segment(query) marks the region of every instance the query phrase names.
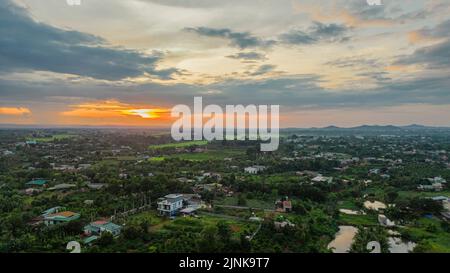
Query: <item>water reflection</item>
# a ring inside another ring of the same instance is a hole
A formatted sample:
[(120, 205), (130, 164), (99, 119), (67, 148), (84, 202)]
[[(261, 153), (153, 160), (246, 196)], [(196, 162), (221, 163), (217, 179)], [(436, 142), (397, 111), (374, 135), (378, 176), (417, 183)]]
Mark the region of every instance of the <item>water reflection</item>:
[(414, 242), (409, 242), (411, 241), (405, 242), (400, 239), (401, 238), (395, 237), (389, 237), (389, 246), (390, 244), (389, 251), (392, 253), (408, 253), (412, 251), (416, 245)]
[[(332, 249), (332, 253), (348, 253), (354, 240), (354, 238), (358, 231), (357, 227), (349, 226), (339, 226), (339, 230), (336, 234), (334, 240), (328, 244), (328, 249)], [(400, 235), (397, 231), (388, 230), (388, 233), (392, 236), (388, 238), (389, 248), (389, 252), (394, 253), (407, 253), (412, 252), (416, 244), (413, 242), (408, 241), (404, 241), (395, 235)]]
[(331, 242), (329, 243), (328, 248), (331, 249), (333, 248), (333, 253), (346, 253), (349, 251), (352, 244), (355, 236), (358, 231), (358, 229), (352, 226), (339, 226), (339, 230), (336, 234), (335, 239)]

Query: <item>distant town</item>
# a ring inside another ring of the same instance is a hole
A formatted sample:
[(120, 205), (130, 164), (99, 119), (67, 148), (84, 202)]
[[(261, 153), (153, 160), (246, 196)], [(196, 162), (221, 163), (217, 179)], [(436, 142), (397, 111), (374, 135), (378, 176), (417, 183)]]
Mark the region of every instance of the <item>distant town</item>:
[(237, 253), (366, 253), (374, 251), (367, 244), (374, 241), (380, 244), (379, 251), (384, 253), (433, 252), (450, 252), (450, 159), (450, 129), (413, 125), (404, 127), (388, 126), (364, 126), (353, 128), (281, 129), (280, 148), (275, 152), (260, 152), (260, 141), (194, 141), (174, 142), (167, 131), (138, 128), (88, 128), (40, 129), (26, 128), (0, 129), (0, 248), (0, 252), (70, 252), (66, 247), (70, 241), (78, 242), (85, 253)]

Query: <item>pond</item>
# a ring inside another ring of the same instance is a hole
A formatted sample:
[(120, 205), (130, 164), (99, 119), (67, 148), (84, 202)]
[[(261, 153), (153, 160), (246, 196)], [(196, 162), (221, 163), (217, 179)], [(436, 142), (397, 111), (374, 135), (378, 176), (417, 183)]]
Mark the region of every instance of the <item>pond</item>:
[(355, 236), (358, 231), (358, 229), (352, 226), (339, 226), (339, 231), (336, 233), (335, 238), (333, 241), (329, 243), (328, 248), (328, 249), (332, 249), (333, 247), (333, 253), (346, 253), (349, 251), (352, 244)]
[[(328, 244), (328, 249), (332, 249), (332, 253), (348, 253), (350, 249), (353, 242), (355, 236), (358, 231), (357, 227), (349, 226), (339, 226), (339, 230), (336, 234), (334, 240)], [(388, 230), (389, 235), (392, 235), (388, 239), (390, 253), (407, 253), (412, 252), (416, 244), (413, 242), (408, 241), (404, 241), (400, 238), (396, 237), (400, 233), (390, 230)]]
[(390, 244), (389, 251), (392, 253), (408, 253), (412, 251), (416, 245), (414, 242), (407, 241), (407, 242), (401, 240), (400, 238), (396, 237), (389, 237), (389, 246)]
[(365, 215), (365, 213), (361, 211), (357, 211), (348, 209), (339, 209), (339, 213), (340, 212), (344, 214), (351, 215)]
[(373, 202), (369, 201), (365, 201), (364, 203), (364, 207), (367, 209), (370, 209), (378, 211), (380, 209), (386, 209), (386, 205), (383, 203), (379, 201), (375, 201)]

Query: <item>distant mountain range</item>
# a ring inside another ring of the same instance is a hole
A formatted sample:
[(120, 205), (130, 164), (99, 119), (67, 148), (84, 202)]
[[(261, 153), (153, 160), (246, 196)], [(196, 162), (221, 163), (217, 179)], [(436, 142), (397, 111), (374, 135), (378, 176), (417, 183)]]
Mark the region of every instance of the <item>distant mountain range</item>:
[(383, 131), (387, 132), (392, 131), (401, 131), (424, 130), (450, 130), (450, 127), (441, 127), (427, 126), (415, 124), (405, 126), (385, 125), (364, 125), (353, 127), (344, 127), (330, 126), (319, 128), (314, 127), (312, 128), (286, 128), (283, 130), (307, 130), (328, 131), (375, 131), (379, 132)]
[[(396, 131), (419, 130), (450, 130), (450, 127), (427, 126), (416, 124), (406, 125), (408, 126), (384, 125), (364, 125), (353, 127), (340, 127), (332, 125), (325, 127), (317, 128), (319, 127), (301, 128), (293, 127), (283, 128), (280, 130), (306, 130), (329, 131), (388, 131)], [(0, 128), (7, 129), (7, 128), (14, 129), (78, 129), (115, 128), (119, 129), (120, 128), (126, 129), (129, 128), (145, 128), (163, 130), (165, 129), (170, 130), (170, 127), (165, 128), (161, 127), (128, 126), (110, 125), (97, 126), (87, 125), (32, 125), (10, 124), (0, 124)]]

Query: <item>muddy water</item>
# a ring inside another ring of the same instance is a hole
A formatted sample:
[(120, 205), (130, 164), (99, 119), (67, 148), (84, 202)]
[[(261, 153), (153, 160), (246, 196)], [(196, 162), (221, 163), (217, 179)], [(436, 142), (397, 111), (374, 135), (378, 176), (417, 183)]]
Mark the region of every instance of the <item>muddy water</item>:
[(352, 226), (339, 226), (339, 230), (336, 234), (335, 239), (331, 242), (329, 243), (328, 247), (329, 249), (334, 248), (332, 253), (347, 253), (350, 249), (351, 246), (353, 242), (353, 240), (358, 230), (358, 229)]

